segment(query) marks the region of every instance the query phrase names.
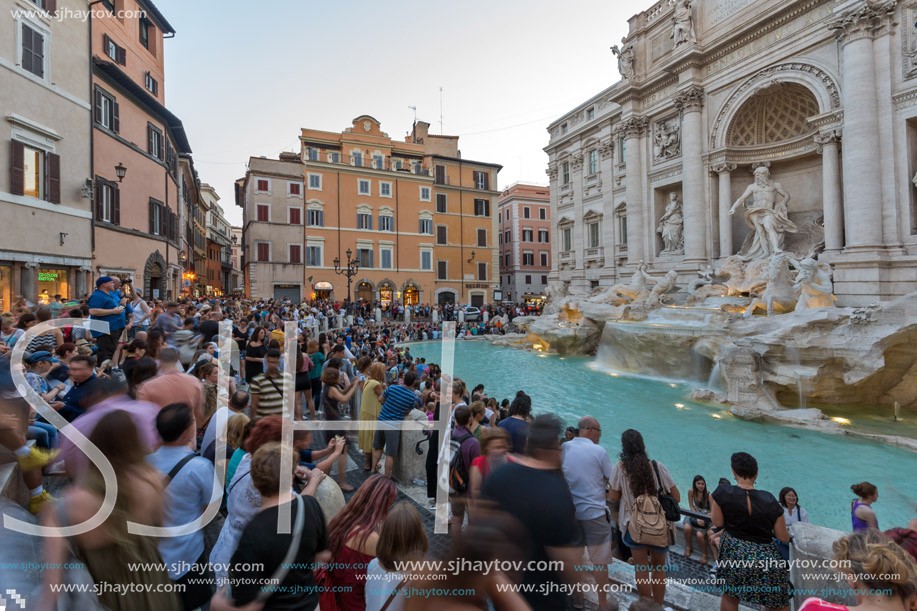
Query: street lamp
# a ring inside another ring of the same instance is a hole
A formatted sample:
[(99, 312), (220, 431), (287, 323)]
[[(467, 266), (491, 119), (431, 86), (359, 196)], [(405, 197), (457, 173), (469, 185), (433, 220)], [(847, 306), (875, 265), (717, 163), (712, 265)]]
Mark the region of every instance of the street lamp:
[(349, 307), (351, 303), (351, 286), (352, 278), (359, 272), (359, 259), (351, 259), (352, 253), (352, 249), (347, 249), (346, 254), (347, 258), (344, 269), (340, 267), (340, 259), (336, 256), (333, 262), (334, 264), (335, 273), (346, 276), (347, 280), (347, 307)]
[(126, 167), (120, 161), (119, 164), (115, 167), (116, 175), (120, 184), (122, 181), (126, 173)]

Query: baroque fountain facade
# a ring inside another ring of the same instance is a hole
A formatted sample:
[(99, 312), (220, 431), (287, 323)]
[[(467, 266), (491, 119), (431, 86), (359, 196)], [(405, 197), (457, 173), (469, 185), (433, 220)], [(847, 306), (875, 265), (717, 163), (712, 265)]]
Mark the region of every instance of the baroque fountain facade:
[[(917, 36), (917, 3), (891, 0), (710, 0), (688, 3), (663, 0), (633, 17), (622, 45), (613, 47), (622, 79), (548, 126), (553, 234), (549, 305), (542, 318), (519, 321), (528, 333), (522, 344), (563, 353), (596, 354), (597, 364), (616, 371), (709, 382), (698, 396), (727, 403), (737, 416), (778, 420), (838, 432), (840, 425), (809, 405), (881, 406), (910, 418), (917, 414), (917, 186)], [(917, 447), (915, 441), (888, 436), (884, 441)]]

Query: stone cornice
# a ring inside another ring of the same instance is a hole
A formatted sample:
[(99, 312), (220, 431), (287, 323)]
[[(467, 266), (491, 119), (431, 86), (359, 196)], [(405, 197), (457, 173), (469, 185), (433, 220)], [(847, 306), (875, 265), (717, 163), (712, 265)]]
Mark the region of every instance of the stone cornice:
[(815, 139), (815, 134), (809, 134), (792, 140), (770, 145), (751, 147), (725, 147), (714, 150), (703, 156), (705, 164), (712, 168), (720, 163), (735, 163), (741, 165), (746, 165), (788, 159), (816, 152), (817, 146)]
[(615, 129), (615, 133), (622, 134), (627, 138), (633, 138), (640, 137), (644, 132), (648, 125), (648, 119), (644, 117), (632, 115), (618, 123)]
[(814, 136), (814, 141), (816, 145), (816, 152), (822, 155), (824, 146), (831, 144), (835, 144), (839, 145), (842, 138), (842, 133), (840, 129), (833, 129), (828, 131), (820, 133)]
[(917, 87), (909, 90), (893, 95), (892, 100), (897, 111), (898, 110), (917, 104)]
[(729, 162), (721, 162), (723, 163), (718, 163), (711, 166), (711, 172), (718, 175), (723, 174), (729, 174), (737, 168), (737, 164)]
[(601, 159), (608, 159), (613, 156), (614, 148), (614, 142), (612, 139), (601, 141), (598, 149)]

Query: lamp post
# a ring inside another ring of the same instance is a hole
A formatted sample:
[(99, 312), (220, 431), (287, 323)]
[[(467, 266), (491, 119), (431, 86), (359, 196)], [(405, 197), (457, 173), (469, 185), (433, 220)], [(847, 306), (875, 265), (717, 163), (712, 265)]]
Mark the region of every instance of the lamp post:
[(346, 307), (350, 308), (351, 302), (351, 287), (352, 279), (359, 271), (359, 259), (351, 259), (352, 254), (352, 250), (348, 249), (345, 253), (347, 257), (344, 268), (340, 267), (341, 260), (336, 256), (333, 262), (334, 264), (335, 273), (346, 276), (347, 280), (347, 298)]

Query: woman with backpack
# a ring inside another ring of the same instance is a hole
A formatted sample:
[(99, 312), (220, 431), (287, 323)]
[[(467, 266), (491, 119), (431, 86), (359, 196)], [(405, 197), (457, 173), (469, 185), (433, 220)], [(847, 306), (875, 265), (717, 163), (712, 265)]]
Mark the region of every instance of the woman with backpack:
[(761, 605), (763, 609), (788, 609), (790, 595), (788, 569), (773, 538), (786, 543), (790, 538), (786, 526), (783, 508), (771, 493), (753, 488), (758, 474), (758, 467), (756, 459), (743, 451), (732, 455), (731, 463), (736, 485), (720, 485), (713, 494), (711, 517), (714, 526), (724, 527), (718, 559), (718, 577), (722, 583), (721, 611), (737, 611), (740, 602)]
[(612, 502), (621, 501), (616, 523), (622, 532), (623, 543), (631, 550), (635, 566), (635, 574), (638, 592), (641, 597), (651, 598), (661, 605), (664, 601), (666, 584), (666, 553), (671, 542), (672, 530), (664, 514), (660, 496), (665, 495), (676, 504), (680, 501), (680, 494), (672, 477), (664, 465), (648, 459), (642, 435), (637, 430), (629, 429), (621, 434), (622, 449), (619, 462), (613, 466), (610, 483), (609, 498)]

